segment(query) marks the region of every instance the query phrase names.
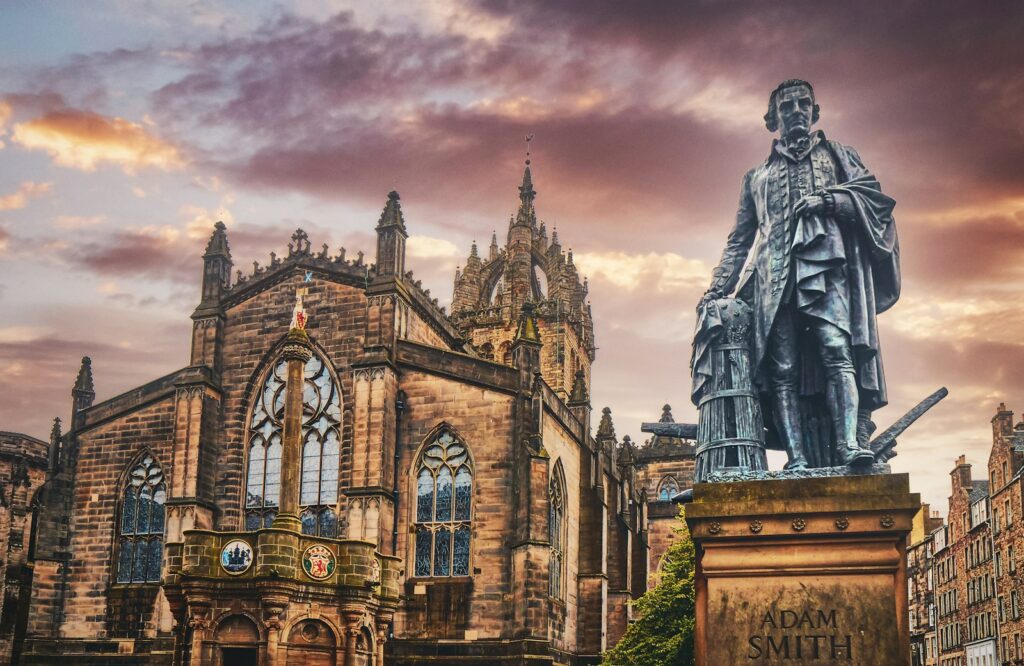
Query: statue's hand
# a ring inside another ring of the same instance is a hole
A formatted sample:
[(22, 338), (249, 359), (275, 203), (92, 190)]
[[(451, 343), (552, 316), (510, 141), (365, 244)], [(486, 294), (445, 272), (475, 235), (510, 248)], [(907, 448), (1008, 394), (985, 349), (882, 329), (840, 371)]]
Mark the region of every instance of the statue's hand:
[(715, 300), (721, 299), (723, 295), (720, 290), (714, 287), (710, 287), (705, 293), (698, 304), (697, 309), (698, 312), (708, 303)]
[(808, 215), (821, 214), (825, 208), (825, 201), (823, 196), (814, 194), (803, 197), (793, 208), (794, 216), (798, 217)]

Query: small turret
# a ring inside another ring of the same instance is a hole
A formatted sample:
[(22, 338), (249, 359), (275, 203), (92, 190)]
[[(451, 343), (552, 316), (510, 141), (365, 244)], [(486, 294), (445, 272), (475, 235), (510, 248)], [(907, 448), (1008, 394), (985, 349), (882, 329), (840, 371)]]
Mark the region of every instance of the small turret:
[(222, 221), (217, 221), (203, 256), (204, 269), (202, 283), (202, 298), (201, 307), (214, 305), (219, 301), (223, 291), (229, 287), (232, 262), (226, 232), (226, 226)]
[(581, 367), (575, 374), (571, 393), (569, 397), (568, 404), (572, 406), (577, 403), (585, 403), (589, 404), (589, 398), (586, 383), (586, 375)]
[(400, 195), (395, 191), (391, 191), (376, 227), (377, 241), (376, 267), (378, 276), (402, 276), (405, 271), (406, 240), (408, 236), (400, 204)]
[(516, 333), (511, 347), (512, 361), (513, 367), (518, 368), (520, 372), (521, 383), (524, 387), (532, 384), (534, 374), (540, 372), (540, 350), (542, 346), (534, 310), (533, 302), (527, 302), (523, 303)]
[(602, 408), (602, 415), (595, 438), (604, 449), (609, 445), (614, 445), (616, 441), (616, 435), (611, 415), (611, 411), (609, 407)]
[(495, 230), (492, 234), (492, 238), (491, 243), (489, 249), (489, 261), (493, 261), (498, 257), (499, 253), (499, 249)]
[(91, 407), (95, 399), (95, 395), (90, 356), (82, 357), (80, 368), (72, 392), (73, 403), (72, 410), (72, 431), (77, 431), (81, 424), (81, 416), (80, 412)]
[(60, 450), (62, 434), (61, 429), (61, 421), (59, 417), (55, 417), (50, 435), (48, 454), (49, 471), (51, 475), (56, 472), (59, 465)]

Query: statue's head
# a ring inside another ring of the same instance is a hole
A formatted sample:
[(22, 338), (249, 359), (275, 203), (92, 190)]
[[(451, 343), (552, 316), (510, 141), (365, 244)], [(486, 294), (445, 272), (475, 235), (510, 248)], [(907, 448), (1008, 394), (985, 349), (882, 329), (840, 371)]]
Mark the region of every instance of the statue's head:
[(772, 132), (779, 130), (782, 137), (808, 133), (811, 127), (819, 118), (820, 108), (815, 102), (813, 87), (806, 80), (790, 79), (779, 84), (770, 96), (768, 110), (764, 117), (767, 129)]

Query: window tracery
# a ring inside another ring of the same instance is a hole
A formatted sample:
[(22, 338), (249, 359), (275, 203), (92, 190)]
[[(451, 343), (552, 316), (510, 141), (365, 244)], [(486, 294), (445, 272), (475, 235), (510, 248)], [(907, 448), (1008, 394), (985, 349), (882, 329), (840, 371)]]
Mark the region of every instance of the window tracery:
[(549, 536), (550, 548), (549, 571), (549, 595), (559, 599), (563, 598), (563, 586), (565, 562), (565, 511), (566, 495), (563, 470), (560, 459), (555, 466), (549, 486)]
[(162, 470), (151, 454), (146, 454), (133, 464), (123, 490), (119, 527), (117, 583), (136, 583), (159, 582), (161, 578), (162, 550), (165, 520), (166, 484)]
[(679, 493), (679, 489), (678, 484), (672, 476), (667, 476), (660, 482), (658, 493), (658, 501), (671, 501), (672, 497)]
[[(300, 490), (302, 533), (333, 538), (338, 537), (338, 518), (337, 509), (341, 415), (340, 392), (327, 364), (315, 353), (304, 366), (303, 412)], [(266, 377), (252, 409), (249, 427), (249, 449), (246, 490), (246, 530), (253, 530), (270, 526), (276, 516), (280, 498), (280, 468), (283, 427), (287, 360), (280, 359)]]
[(469, 576), (470, 532), (473, 477), (467, 446), (448, 429), (442, 429), (424, 449), (416, 466), (416, 529), (414, 567), (414, 576)]

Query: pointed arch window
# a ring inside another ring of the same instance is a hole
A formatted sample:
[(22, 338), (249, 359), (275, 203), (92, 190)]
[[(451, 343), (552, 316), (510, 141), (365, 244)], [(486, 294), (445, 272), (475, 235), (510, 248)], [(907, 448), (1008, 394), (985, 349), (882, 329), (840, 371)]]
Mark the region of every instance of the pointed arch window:
[(466, 445), (449, 429), (441, 429), (424, 449), (416, 465), (416, 526), (414, 575), (418, 577), (469, 576), (470, 535), (473, 474)]
[(559, 599), (564, 599), (566, 528), (565, 514), (566, 494), (563, 469), (560, 460), (556, 463), (549, 486), (549, 538), (550, 548), (549, 571), (549, 596)]
[(119, 524), (117, 583), (136, 583), (159, 582), (161, 578), (162, 548), (165, 520), (166, 484), (162, 470), (151, 454), (146, 454), (132, 465), (123, 489)]
[(675, 495), (679, 493), (679, 486), (675, 479), (671, 476), (667, 476), (660, 482), (658, 493), (658, 501), (670, 501)]
[[(340, 453), (341, 402), (339, 389), (327, 363), (315, 354), (306, 362), (304, 370), (300, 498), (302, 529), (305, 534), (334, 538), (338, 536), (337, 508)], [(281, 358), (266, 376), (253, 406), (249, 426), (249, 444), (247, 473), (245, 526), (247, 530), (269, 527), (276, 516), (280, 500), (281, 458), (287, 361)]]

